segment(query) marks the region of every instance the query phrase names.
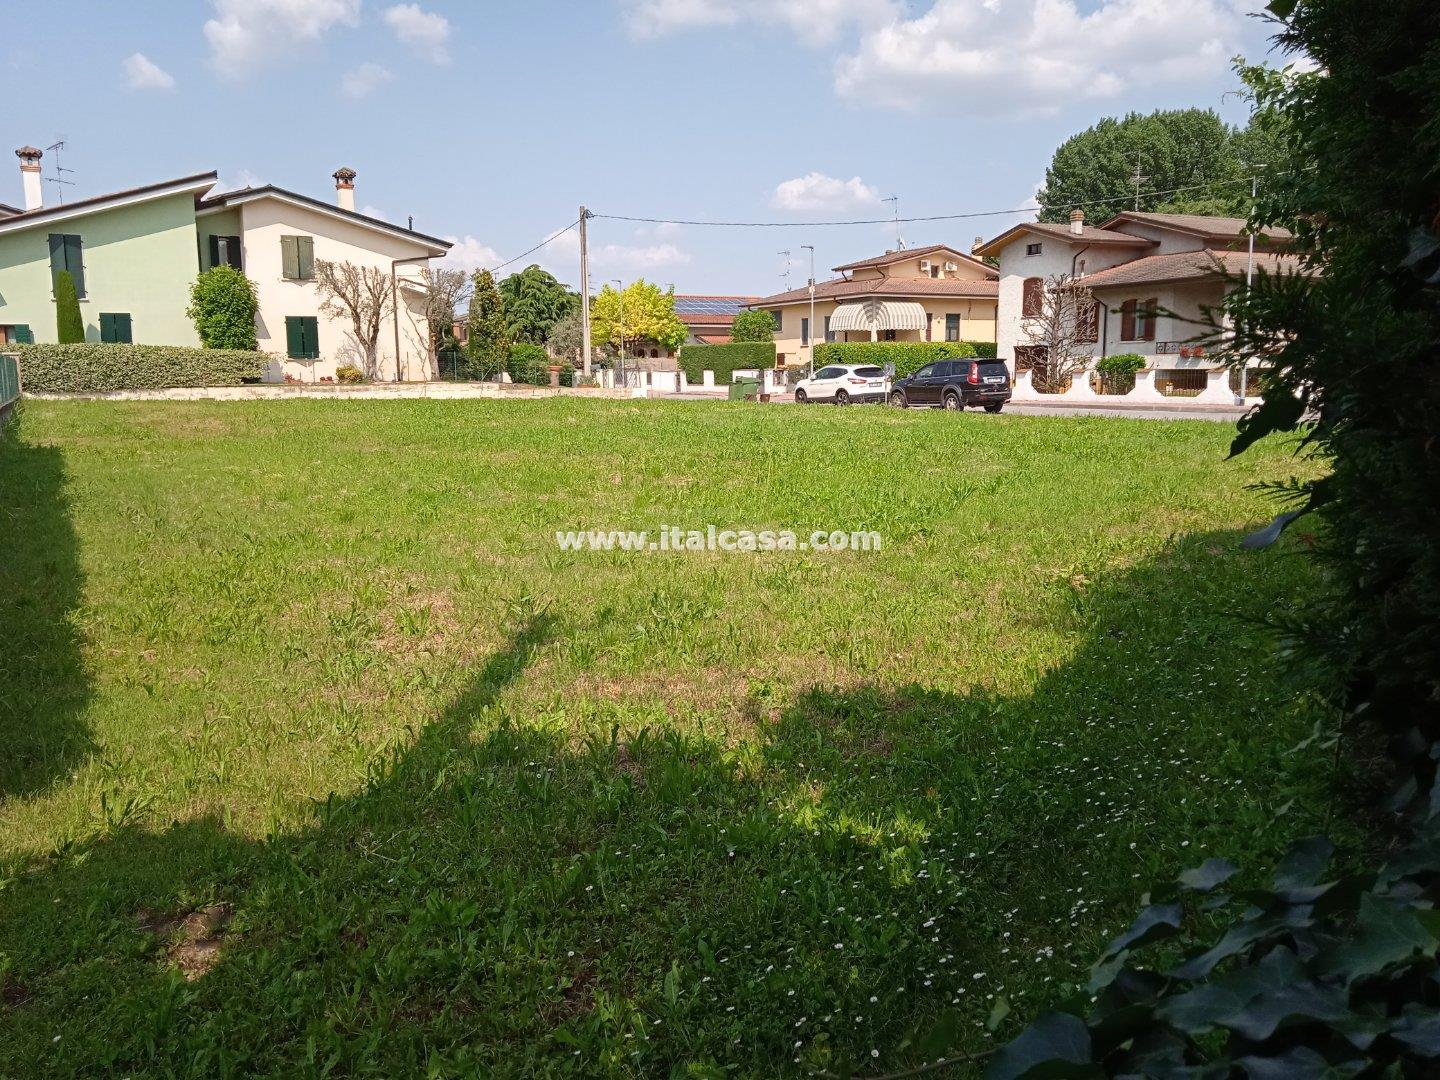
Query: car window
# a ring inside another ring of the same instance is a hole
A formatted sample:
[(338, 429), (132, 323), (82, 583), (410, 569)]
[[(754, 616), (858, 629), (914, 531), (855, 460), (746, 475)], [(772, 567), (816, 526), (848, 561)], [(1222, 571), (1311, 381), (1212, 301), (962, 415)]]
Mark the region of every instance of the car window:
[(867, 366), (854, 369), (857, 376), (868, 378), (879, 378), (884, 376), (884, 372), (882, 368), (877, 366)]
[(935, 376), (942, 378), (950, 377), (956, 374), (956, 364), (947, 361), (938, 363), (935, 365)]
[(936, 373), (937, 365), (931, 364), (923, 367), (915, 373), (914, 378), (919, 379), (933, 377)]
[(840, 369), (833, 367), (826, 367), (818, 371), (814, 377), (819, 380), (836, 378), (840, 373)]

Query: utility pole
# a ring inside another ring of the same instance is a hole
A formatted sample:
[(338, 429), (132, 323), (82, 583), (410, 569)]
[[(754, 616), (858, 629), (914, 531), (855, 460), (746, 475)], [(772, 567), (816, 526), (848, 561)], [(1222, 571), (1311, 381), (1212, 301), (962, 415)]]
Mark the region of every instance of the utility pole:
[[(1255, 233), (1251, 229), (1248, 239), (1248, 246), (1246, 280), (1246, 294), (1247, 304), (1250, 299), (1254, 273), (1255, 259)], [(1248, 359), (1243, 361), (1240, 369), (1239, 388), (1239, 403), (1243, 404), (1247, 393)], [(1252, 178), (1252, 217), (1258, 200), (1258, 171)]]
[(590, 378), (590, 214), (583, 205), (580, 209), (580, 337), (581, 343), (580, 372), (586, 379)]
[(617, 286), (619, 313), (619, 341), (617, 361), (617, 368), (623, 374), (626, 370), (624, 351), (625, 334), (624, 329), (624, 301), (623, 296), (624, 288), (623, 279), (612, 279), (612, 283)]
[(1131, 177), (1131, 181), (1135, 189), (1135, 197), (1134, 210), (1138, 213), (1140, 209), (1142, 185), (1149, 180), (1149, 177), (1143, 174), (1141, 152), (1137, 150), (1136, 165), (1135, 170)]
[(810, 304), (809, 327), (809, 366), (811, 378), (813, 377), (814, 369), (815, 340), (816, 330), (815, 310), (816, 290), (815, 265), (815, 250), (814, 245), (802, 245), (802, 249), (810, 251), (810, 274), (808, 282), (808, 287)]

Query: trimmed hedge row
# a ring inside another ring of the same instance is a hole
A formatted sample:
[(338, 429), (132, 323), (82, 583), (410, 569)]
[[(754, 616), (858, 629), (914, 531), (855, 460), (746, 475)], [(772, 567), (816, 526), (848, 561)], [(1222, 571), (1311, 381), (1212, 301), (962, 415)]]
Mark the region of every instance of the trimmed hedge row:
[(98, 343), (60, 344), (16, 345), (13, 350), (19, 354), (23, 384), (28, 393), (100, 393), (117, 391), (212, 386), (231, 386), (261, 380), (272, 359), (259, 351), (215, 350), (171, 346)]
[[(882, 367), (894, 363), (896, 378), (909, 376), (926, 364), (945, 359), (970, 359), (985, 355), (971, 342), (838, 342), (817, 345), (815, 349), (815, 364), (817, 368), (829, 364), (871, 364)], [(994, 343), (980, 343), (990, 346), (989, 356), (994, 356)]]
[(735, 370), (756, 369), (774, 369), (776, 361), (776, 347), (773, 342), (742, 342), (726, 344), (682, 346), (679, 353), (679, 365), (691, 382), (698, 383), (702, 380), (701, 371), (708, 370), (715, 372), (716, 385), (731, 385)]

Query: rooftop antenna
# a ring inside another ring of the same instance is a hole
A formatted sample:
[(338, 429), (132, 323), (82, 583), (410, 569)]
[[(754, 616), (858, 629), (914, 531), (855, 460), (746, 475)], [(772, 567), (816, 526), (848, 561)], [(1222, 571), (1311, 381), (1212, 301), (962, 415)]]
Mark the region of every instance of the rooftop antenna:
[(65, 148), (65, 142), (63, 137), (44, 149), (51, 157), (51, 162), (56, 175), (52, 177), (43, 177), (44, 182), (56, 185), (57, 200), (63, 205), (64, 199), (63, 186), (74, 186), (75, 182), (64, 177), (66, 173), (73, 175), (74, 171), (64, 167), (60, 164), (59, 152)]
[(790, 282), (791, 264), (791, 257), (792, 253), (789, 249), (777, 253), (785, 258), (786, 262), (786, 267), (781, 276), (786, 285), (788, 291)]
[(1135, 170), (1130, 179), (1135, 189), (1135, 199), (1134, 210), (1139, 213), (1140, 207), (1142, 185), (1151, 179), (1142, 172), (1141, 153), (1137, 151)]
[(893, 204), (895, 222), (897, 239), (897, 250), (904, 250), (905, 246), (900, 227), (899, 206), (899, 198), (898, 194), (883, 199), (882, 202)]

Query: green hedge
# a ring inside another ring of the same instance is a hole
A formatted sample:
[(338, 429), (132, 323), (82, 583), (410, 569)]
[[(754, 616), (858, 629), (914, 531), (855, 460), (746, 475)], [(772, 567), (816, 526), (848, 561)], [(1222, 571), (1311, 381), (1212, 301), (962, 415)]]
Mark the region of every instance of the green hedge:
[(507, 371), (515, 383), (534, 385), (548, 385), (549, 381), (548, 368), (552, 362), (544, 347), (531, 343), (513, 343), (510, 347)]
[(774, 369), (776, 361), (776, 348), (773, 342), (742, 342), (716, 345), (684, 345), (679, 351), (679, 365), (692, 383), (700, 383), (704, 369), (714, 371), (717, 385), (731, 385), (734, 371), (749, 369)]
[[(830, 364), (873, 364), (880, 367), (894, 363), (896, 378), (909, 376), (926, 364), (945, 359), (968, 359), (983, 355), (972, 342), (850, 342), (819, 344), (815, 350), (815, 364), (817, 368)], [(988, 345), (993, 357), (994, 343), (983, 343)]]
[(260, 352), (190, 348), (172, 346), (87, 343), (83, 344), (41, 344), (17, 346), (25, 391), (39, 393), (89, 393), (181, 387), (230, 386), (261, 380), (272, 358)]

